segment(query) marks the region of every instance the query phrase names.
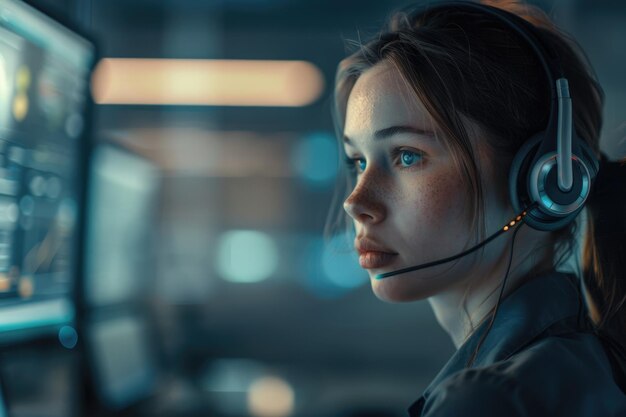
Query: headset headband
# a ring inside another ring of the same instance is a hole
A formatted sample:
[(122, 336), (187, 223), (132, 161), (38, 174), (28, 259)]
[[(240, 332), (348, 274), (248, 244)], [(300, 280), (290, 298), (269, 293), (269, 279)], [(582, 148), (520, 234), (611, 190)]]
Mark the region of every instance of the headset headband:
[(473, 9), (484, 12), (499, 19), (521, 36), (532, 49), (539, 60), (548, 78), (552, 99), (557, 98), (556, 89), (556, 80), (564, 77), (563, 69), (560, 61), (558, 57), (551, 48), (547, 47), (539, 38), (533, 25), (521, 17), (515, 14), (492, 6), (484, 5), (479, 3), (452, 1), (439, 4), (424, 11), (429, 12), (440, 8), (457, 7)]

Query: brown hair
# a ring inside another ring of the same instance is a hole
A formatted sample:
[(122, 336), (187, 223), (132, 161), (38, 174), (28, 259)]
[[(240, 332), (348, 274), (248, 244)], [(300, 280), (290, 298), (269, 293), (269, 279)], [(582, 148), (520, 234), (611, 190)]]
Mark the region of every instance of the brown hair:
[[(469, 119), (483, 131), (488, 147), (498, 157), (492, 159), (501, 178), (508, 178), (508, 170), (517, 151), (528, 138), (545, 127), (548, 119), (550, 97), (546, 75), (530, 46), (503, 21), (480, 11), (452, 7), (429, 9), (414, 5), (396, 11), (391, 15), (382, 31), (365, 43), (352, 42), (358, 49), (340, 62), (336, 71), (333, 107), (333, 116), (337, 137), (342, 139), (348, 96), (360, 75), (382, 61), (393, 65), (446, 137), (445, 145), (452, 156), (456, 167), (466, 180), (472, 230), (480, 241), (485, 238), (483, 213), (484, 199), (476, 160), (463, 119)], [(593, 325), (604, 330), (626, 347), (626, 312), (622, 306), (626, 295), (626, 281), (619, 276), (626, 268), (626, 226), (623, 217), (626, 212), (625, 194), (615, 187), (602, 197), (591, 196), (587, 202), (588, 220), (585, 237), (581, 276), (585, 285)], [(481, 2), (516, 14), (532, 24), (539, 39), (558, 55), (568, 79), (572, 98), (575, 129), (598, 156), (604, 94), (586, 55), (575, 40), (555, 26), (544, 12), (535, 6), (509, 0)], [(342, 165), (341, 174), (326, 225), (327, 237), (342, 228), (351, 232), (351, 223), (339, 204), (354, 186), (355, 179)], [(553, 265), (555, 269), (576, 252), (580, 217), (574, 222), (551, 234), (550, 246), (554, 257)], [(506, 192), (509, 183), (505, 181), (500, 192)], [(340, 155), (344, 154), (339, 138)]]

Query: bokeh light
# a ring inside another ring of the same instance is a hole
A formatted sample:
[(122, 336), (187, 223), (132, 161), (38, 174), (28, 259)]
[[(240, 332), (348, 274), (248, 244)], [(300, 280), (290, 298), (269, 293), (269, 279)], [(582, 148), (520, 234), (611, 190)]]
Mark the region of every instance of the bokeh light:
[(368, 282), (368, 277), (366, 272), (359, 266), (358, 255), (353, 246), (353, 238), (347, 234), (341, 234), (333, 237), (329, 242), (324, 245), (322, 256), (322, 268), (324, 273), (328, 280), (339, 287), (350, 288), (356, 288)]
[(336, 176), (338, 171), (337, 150), (337, 146), (334, 137), (329, 133), (321, 131), (311, 133), (300, 139), (294, 146), (291, 157), (291, 162), (295, 173), (305, 180), (313, 184), (325, 185), (332, 182)]
[(208, 393), (215, 408), (219, 415), (229, 415), (238, 416), (249, 415), (247, 400), (249, 390), (253, 383), (269, 374), (267, 366), (263, 363), (253, 359), (247, 358), (216, 358), (205, 365), (200, 382), (202, 389)]
[(327, 241), (321, 236), (312, 237), (309, 244), (302, 254), (301, 263), (302, 270), (307, 272), (301, 278), (304, 286), (319, 298), (337, 298), (369, 282), (368, 274), (359, 266), (358, 257), (353, 247), (353, 235), (347, 233), (336, 235)]
[(69, 326), (64, 326), (59, 330), (58, 337), (60, 342), (62, 346), (68, 349), (73, 349), (76, 345), (78, 341), (78, 335), (76, 331), (73, 327)]
[(287, 417), (293, 413), (295, 402), (294, 390), (288, 382), (281, 378), (273, 376), (267, 376), (254, 381), (250, 388), (248, 394), (248, 406), (250, 414), (256, 417)]
[(275, 243), (267, 233), (249, 230), (226, 231), (219, 239), (217, 258), (217, 270), (223, 278), (232, 282), (246, 283), (257, 282), (267, 279), (275, 272), (278, 266), (279, 254)]
[(112, 58), (103, 58), (98, 64), (93, 74), (91, 88), (95, 103), (101, 104), (198, 105), (239, 106), (306, 106), (316, 101), (324, 90), (325, 81), (322, 71), (311, 62), (302, 61), (251, 60)]

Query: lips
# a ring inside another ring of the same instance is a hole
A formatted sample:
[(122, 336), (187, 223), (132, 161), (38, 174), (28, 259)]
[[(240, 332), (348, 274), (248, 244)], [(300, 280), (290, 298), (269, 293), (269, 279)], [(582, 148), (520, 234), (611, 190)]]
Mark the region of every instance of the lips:
[(372, 269), (381, 268), (393, 262), (395, 258), (398, 254), (381, 244), (371, 238), (362, 237), (355, 239), (355, 248), (359, 254), (359, 262), (362, 268), (367, 269)]
[(398, 254), (387, 253), (383, 252), (369, 251), (360, 252), (359, 257), (359, 262), (361, 267), (365, 269), (374, 269), (381, 268), (391, 263), (395, 258)]

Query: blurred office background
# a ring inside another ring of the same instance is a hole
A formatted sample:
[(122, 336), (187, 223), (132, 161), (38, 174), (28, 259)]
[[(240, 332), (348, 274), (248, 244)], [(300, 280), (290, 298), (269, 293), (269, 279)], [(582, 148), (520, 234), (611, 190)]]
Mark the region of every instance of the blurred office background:
[[(2, 392), (10, 416), (127, 415), (298, 416), (402, 416), (454, 352), (453, 343), (437, 323), (427, 301), (402, 304), (383, 303), (372, 294), (368, 278), (352, 253), (343, 251), (350, 239), (340, 235), (325, 245), (322, 234), (336, 179), (338, 159), (329, 107), (336, 64), (348, 53), (345, 39), (366, 39), (377, 31), (392, 10), (410, 2), (236, 0), (30, 0), (26, 2), (86, 34), (97, 46), (97, 63), (88, 88), (95, 102), (84, 123), (93, 146), (86, 170), (83, 246), (72, 302), (76, 303), (73, 319), (55, 328), (54, 337), (18, 337), (6, 343), (0, 359)], [(602, 149), (611, 157), (626, 154), (626, 48), (626, 7), (621, 1), (559, 1), (531, 1), (546, 10), (562, 28), (574, 35), (588, 54), (606, 94)], [(217, 86), (229, 102), (210, 102), (209, 81), (200, 75), (214, 69), (208, 60), (234, 60)], [(246, 105), (239, 102), (241, 90), (258, 93)]]

